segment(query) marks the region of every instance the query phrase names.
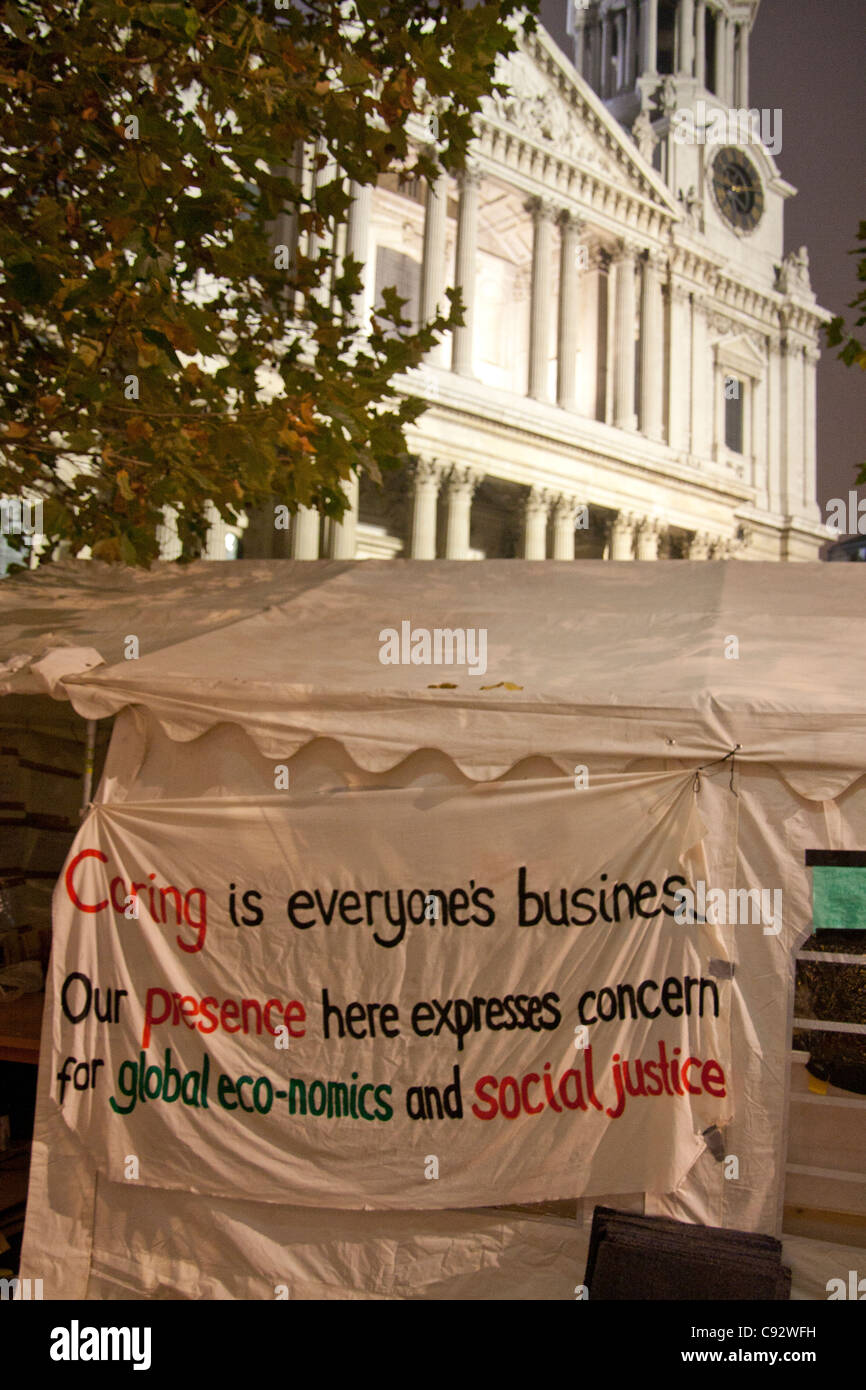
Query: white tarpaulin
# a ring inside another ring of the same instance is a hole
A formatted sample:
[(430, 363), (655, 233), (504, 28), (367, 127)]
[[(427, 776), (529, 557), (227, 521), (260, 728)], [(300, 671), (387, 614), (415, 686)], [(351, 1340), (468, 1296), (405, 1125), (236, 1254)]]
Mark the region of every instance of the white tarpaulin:
[[(547, 1200), (589, 1193), (674, 1190), (703, 1150), (702, 1131), (730, 1120), (730, 983), (713, 973), (725, 948), (717, 926), (676, 923), (677, 888), (693, 880), (701, 832), (692, 775), (606, 778), (590, 790), (526, 783), (431, 792), (393, 791), (377, 797), (374, 820), (362, 813), (363, 792), (328, 798), (100, 806), (83, 827), (57, 892), (52, 977), (47, 1006), (53, 1018), (51, 1070), (63, 1075), (61, 1113), (106, 1177), (120, 1178), (131, 1153), (148, 1185), (322, 1206), (444, 1207)], [(760, 920), (751, 927), (769, 998), (778, 986)]]
[[(810, 929), (809, 849), (858, 849), (866, 840), (866, 702), (856, 636), (864, 624), (866, 585), (849, 567), (712, 565), (507, 565), (249, 566), (251, 590), (284, 572), (287, 598), (213, 632), (165, 643), (142, 618), (139, 656), (125, 660), (121, 642), (138, 631), (131, 610), (115, 622), (105, 652), (79, 612), (68, 643), (98, 649), (106, 663), (64, 684), (81, 715), (121, 712), (99, 799), (69, 858), (76, 903), (60, 881), (23, 1273), (52, 1276), (71, 1295), (268, 1296), (279, 1230), (292, 1296), (354, 1296), (398, 1226), (417, 1266), (394, 1284), (366, 1278), (373, 1297), (447, 1289), (449, 1222), (477, 1222), (478, 1270), (489, 1242), (513, 1242), (494, 1296), (528, 1296), (516, 1272), (527, 1227), (476, 1208), (598, 1194), (707, 1223), (774, 1231), (780, 1198), (793, 950)], [(680, 872), (690, 886), (764, 898), (764, 917), (676, 924), (662, 908), (666, 880)], [(424, 631), (461, 627), (487, 631), (485, 674), (412, 660)], [(567, 1298), (583, 1273), (557, 1220), (531, 1224), (553, 1285)], [(538, 896), (558, 916), (561, 890), (596, 909), (595, 921), (520, 925)], [(270, 999), (304, 1006), (284, 1051), (255, 1022)], [(466, 916), (474, 885), (492, 888), (495, 921), (444, 924), (443, 909)], [(226, 1237), (207, 1241), (177, 1218), (184, 1192)], [(291, 1254), (311, 1231), (303, 1205), (321, 1214), (322, 1243), (308, 1269)], [(350, 1114), (366, 1084), (391, 1087), (376, 1103), (388, 1121)], [(96, 1015), (95, 986), (125, 990), (116, 1024)], [(199, 1097), (207, 1054), (209, 1107), (164, 1099), (178, 1082)], [(391, 1036), (367, 1037), (372, 1004), (392, 1004)], [(601, 891), (619, 883), (620, 923), (600, 920)], [(382, 663), (383, 633), (391, 630), (408, 664)], [(324, 1038), (324, 989), (343, 1023)], [(704, 1142), (709, 1126), (721, 1130), (723, 1164)], [(159, 1252), (147, 1255), (147, 1229), (164, 1220)], [(141, 899), (138, 919), (123, 915), (127, 895)], [(675, 1007), (703, 994), (704, 1014)], [(99, 1060), (91, 1084), (75, 1066)], [(197, 569), (192, 586), (217, 582)]]

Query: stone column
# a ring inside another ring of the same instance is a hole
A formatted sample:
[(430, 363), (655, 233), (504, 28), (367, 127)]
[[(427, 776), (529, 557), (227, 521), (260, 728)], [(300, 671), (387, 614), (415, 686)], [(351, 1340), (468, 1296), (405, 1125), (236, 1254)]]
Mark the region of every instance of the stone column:
[(657, 71), (658, 6), (658, 0), (642, 0), (643, 7), (641, 19), (642, 45), (642, 68), (645, 75), (655, 75)]
[(692, 539), (689, 546), (689, 560), (699, 561), (700, 560), (708, 560), (710, 557), (712, 546), (711, 540), (707, 533), (699, 532)]
[(643, 561), (654, 561), (658, 559), (658, 552), (660, 537), (660, 523), (656, 518), (647, 517), (640, 523), (637, 533), (637, 559)]
[[(425, 324), (435, 317), (442, 304), (445, 279), (448, 177), (443, 173), (427, 188), (426, 195), (420, 296), (420, 323)], [(434, 365), (440, 365), (442, 361), (442, 342), (435, 345), (427, 355), (427, 361)]]
[(789, 331), (782, 341), (782, 445), (781, 454), (785, 471), (782, 478), (782, 511), (789, 515), (801, 515), (804, 490), (804, 437), (805, 431), (804, 398), (805, 393), (803, 343)]
[(637, 248), (631, 243), (623, 242), (616, 257), (614, 344), (614, 424), (619, 428), (633, 431), (636, 427), (635, 398), (635, 316), (636, 300), (635, 277)]
[(607, 347), (606, 340), (608, 321), (606, 304), (607, 296), (607, 255), (597, 245), (588, 247), (587, 267), (581, 278), (580, 293), (584, 310), (579, 327), (579, 352), (580, 370), (577, 382), (578, 412), (591, 419), (603, 420), (605, 416)]
[(480, 195), (480, 171), (470, 166), (461, 175), (459, 181), (459, 197), (455, 276), (456, 286), (461, 291), (464, 307), (464, 325), (454, 329), (452, 364), (453, 370), (460, 375), (473, 376), (473, 338), (478, 218)]
[(581, 76), (585, 76), (584, 70), (585, 52), (586, 54), (584, 18), (580, 12), (574, 12), (574, 31), (573, 35), (574, 55), (574, 67)]
[(333, 522), (330, 529), (330, 540), (329, 549), (331, 558), (343, 560), (355, 559), (357, 525), (359, 504), (359, 477), (354, 473), (342, 485), (347, 497), (349, 505), (340, 523)]
[(156, 538), (159, 548), (159, 559), (165, 561), (172, 561), (178, 559), (182, 553), (182, 544), (179, 537), (177, 523), (177, 510), (173, 507), (167, 506), (162, 509), (163, 523), (156, 528)]
[(614, 16), (614, 24), (617, 41), (616, 49), (617, 53), (616, 63), (611, 65), (613, 73), (612, 88), (611, 95), (615, 95), (625, 86), (625, 77), (626, 19), (625, 13), (621, 11)]
[(747, 22), (743, 22), (738, 27), (739, 39), (737, 96), (736, 103), (739, 108), (748, 108), (749, 104), (749, 26)]
[(692, 295), (692, 374), (690, 452), (698, 458), (707, 459), (712, 457), (713, 450), (711, 437), (714, 402), (711, 397), (712, 385), (712, 366), (708, 341), (707, 300), (701, 296)]
[(623, 75), (623, 86), (627, 89), (633, 88), (635, 80), (636, 52), (636, 40), (637, 0), (628, 0), (626, 15), (625, 51)]
[(679, 13), (680, 29), (679, 71), (689, 76), (693, 76), (695, 57), (695, 36), (694, 32), (695, 18), (694, 0), (681, 0)]
[(549, 399), (549, 332), (552, 268), (553, 222), (555, 215), (555, 206), (546, 199), (532, 199), (526, 206), (533, 219), (533, 249), (531, 282), (529, 352), (528, 393), (534, 399), (544, 401)]
[(576, 376), (579, 326), (579, 275), (578, 256), (581, 221), (568, 211), (560, 216), (560, 258), (557, 361), (557, 402), (564, 409), (576, 408)]
[[(273, 225), (274, 250), (279, 246), (285, 246), (287, 251), (288, 269), (293, 277), (297, 271), (297, 260), (300, 235), (298, 205), (285, 207), (278, 215)], [(302, 141), (296, 141), (291, 161), (288, 165), (278, 166), (278, 171), (288, 176), (303, 192), (305, 188), (305, 148)], [(296, 302), (297, 292), (285, 290), (284, 301), (289, 316), (294, 317), (297, 307)]]
[(548, 515), (552, 499), (545, 489), (532, 486), (526, 499), (525, 506), (524, 545), (524, 558), (528, 560), (546, 560), (546, 538)]
[(480, 479), (474, 470), (465, 466), (456, 466), (452, 469), (448, 482), (448, 509), (446, 543), (446, 558), (452, 560), (465, 560), (469, 558), (470, 540), (471, 504), (473, 495)]
[(820, 359), (820, 351), (810, 344), (804, 348), (804, 411), (805, 415), (804, 434), (804, 480), (803, 503), (807, 512), (814, 512), (816, 505), (817, 466), (817, 429), (816, 406), (817, 384), (817, 366)]
[(734, 106), (735, 68), (735, 24), (729, 19), (726, 26), (726, 100), (730, 106)]
[(358, 328), (367, 328), (367, 299), (369, 280), (369, 237), (373, 190), (371, 185), (361, 185), (352, 180), (350, 187), (353, 201), (349, 209), (346, 238), (346, 256), (362, 263), (362, 289), (353, 299), (351, 322)]
[(610, 536), (610, 550), (609, 557), (611, 561), (628, 560), (633, 559), (633, 545), (635, 522), (634, 514), (621, 512), (616, 515), (611, 525)]
[(695, 76), (701, 86), (706, 86), (706, 0), (696, 0), (695, 31)]
[[(319, 189), (331, 184), (335, 179), (337, 171), (336, 164), (329, 152), (324, 138), (319, 138), (314, 145), (310, 146), (312, 164), (310, 189), (314, 202)], [(311, 260), (316, 260), (323, 249), (334, 250), (334, 232), (327, 228), (322, 232), (309, 231), (307, 253)], [(311, 296), (324, 306), (329, 306), (332, 298), (332, 281), (329, 279), (321, 281)], [(323, 154), (327, 156), (327, 161), (320, 169), (316, 165), (316, 158)]]
[(782, 497), (782, 411), (783, 397), (781, 347), (781, 338), (776, 334), (770, 334), (767, 341), (768, 351), (767, 380), (767, 479), (769, 510), (778, 513), (783, 510)]
[(292, 527), (291, 554), (293, 559), (304, 560), (316, 560), (319, 556), (319, 538), (321, 518), (318, 508), (300, 507), (293, 518)]
[(768, 398), (767, 391), (768, 367), (754, 380), (752, 410), (753, 446), (755, 461), (754, 480), (758, 493), (757, 504), (760, 509), (770, 510), (768, 462), (769, 458), (767, 433), (768, 411)]
[(411, 559), (432, 560), (436, 558), (437, 544), (437, 503), (444, 472), (442, 465), (432, 458), (422, 458), (417, 461), (414, 471), (414, 490), (411, 547)]
[(580, 506), (575, 498), (564, 494), (555, 499), (553, 513), (554, 522), (553, 529), (553, 559), (558, 560), (574, 560), (575, 544), (575, 519)]
[(651, 439), (661, 441), (663, 437), (664, 405), (663, 398), (664, 348), (664, 313), (662, 291), (662, 272), (663, 260), (655, 253), (649, 252), (644, 263), (642, 287), (640, 332), (641, 352), (641, 398), (640, 403), (642, 432)]
[(669, 355), (668, 443), (675, 452), (685, 455), (689, 452), (690, 436), (691, 386), (689, 368), (691, 357), (691, 312), (690, 293), (684, 285), (673, 282), (669, 288), (669, 312), (670, 316)]
[(603, 74), (602, 62), (603, 58), (603, 26), (600, 19), (595, 24), (593, 32), (593, 67), (595, 78), (593, 85), (596, 92), (600, 94), (602, 90)]

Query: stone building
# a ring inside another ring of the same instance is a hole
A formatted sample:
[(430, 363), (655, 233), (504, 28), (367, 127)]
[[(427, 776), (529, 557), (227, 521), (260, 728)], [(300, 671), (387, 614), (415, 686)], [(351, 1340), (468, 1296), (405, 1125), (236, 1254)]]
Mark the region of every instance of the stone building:
[[(576, 0), (569, 16), (573, 64), (541, 27), (500, 67), (510, 94), (487, 100), (466, 173), (458, 181), (443, 175), (431, 189), (384, 176), (375, 190), (356, 188), (347, 242), (367, 266), (364, 314), (387, 286), (397, 286), (414, 318), (430, 316), (448, 284), (460, 285), (467, 319), (404, 384), (430, 404), (408, 437), (419, 462), (411, 474), (389, 476), (382, 490), (362, 479), (342, 526), (323, 521), (315, 511), (298, 514), (290, 535), (275, 533), (268, 518), (253, 519), (238, 543), (244, 556), (471, 558), (682, 558), (815, 559), (827, 536), (816, 501), (816, 369), (820, 326), (828, 317), (811, 291), (807, 250), (784, 256), (784, 206), (796, 190), (782, 177), (772, 150), (781, 144), (782, 113), (749, 111), (749, 38), (760, 0)], [(231, 530), (218, 523), (211, 534), (211, 555), (229, 559), (240, 550)]]

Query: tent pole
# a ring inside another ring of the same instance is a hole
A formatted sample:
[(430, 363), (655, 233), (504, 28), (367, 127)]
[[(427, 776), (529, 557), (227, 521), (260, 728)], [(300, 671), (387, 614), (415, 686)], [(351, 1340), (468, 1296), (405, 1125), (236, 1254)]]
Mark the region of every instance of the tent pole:
[(91, 799), (93, 776), (96, 733), (96, 720), (87, 718), (86, 725), (86, 745), (84, 771), (83, 793), (81, 809), (79, 814), (82, 819), (86, 815)]

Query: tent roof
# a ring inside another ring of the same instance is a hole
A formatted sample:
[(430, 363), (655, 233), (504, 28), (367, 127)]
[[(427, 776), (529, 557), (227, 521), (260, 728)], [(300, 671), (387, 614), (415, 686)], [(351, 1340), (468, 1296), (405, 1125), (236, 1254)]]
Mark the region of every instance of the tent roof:
[[(266, 756), (287, 757), (315, 737), (338, 738), (361, 766), (381, 772), (420, 747), (440, 748), (472, 778), (498, 776), (524, 756), (547, 755), (565, 769), (597, 758), (719, 757), (741, 743), (740, 758), (783, 766), (810, 794), (834, 794), (866, 769), (866, 567), (816, 564), (581, 562), (239, 562), (156, 566), (146, 573), (81, 562), (49, 566), (0, 585), (0, 691), (43, 690), (68, 698), (83, 717), (103, 718), (130, 704), (147, 706), (174, 740), (191, 740), (220, 722), (240, 724)], [(485, 629), (487, 636), (487, 670), (479, 676), (453, 665), (381, 664), (380, 632), (410, 629)], [(124, 641), (138, 636), (140, 658), (124, 660)]]

